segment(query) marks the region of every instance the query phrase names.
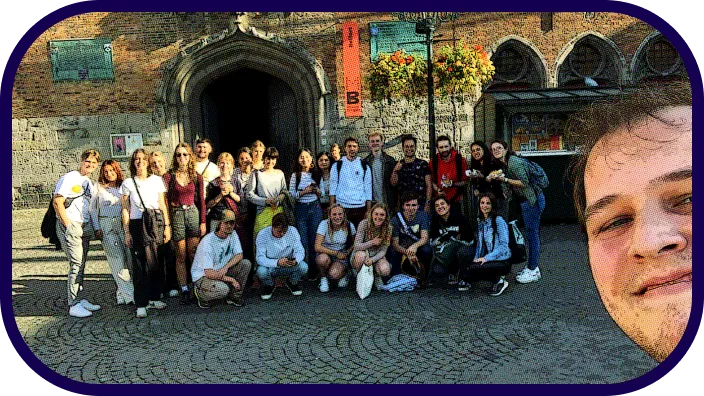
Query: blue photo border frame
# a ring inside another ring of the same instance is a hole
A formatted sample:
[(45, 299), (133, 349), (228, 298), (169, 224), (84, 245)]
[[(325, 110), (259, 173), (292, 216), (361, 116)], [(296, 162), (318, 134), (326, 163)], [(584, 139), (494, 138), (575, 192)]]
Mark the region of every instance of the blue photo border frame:
[[(11, 148), (11, 134), (8, 127), (12, 114), (12, 89), (16, 73), (22, 58), (33, 42), (47, 29), (56, 23), (69, 17), (88, 12), (122, 12), (127, 11), (156, 12), (160, 11), (201, 12), (233, 11), (238, 5), (222, 0), (211, 0), (207, 3), (162, 0), (149, 2), (130, 0), (97, 0), (72, 4), (55, 11), (44, 17), (27, 31), (17, 44), (9, 59), (2, 77), (2, 90), (0, 96), (0, 111), (6, 124), (4, 138)], [(528, 12), (550, 11), (555, 12), (582, 12), (587, 11), (623, 13), (640, 19), (664, 34), (677, 49), (688, 71), (693, 93), (693, 108), (698, 109), (702, 103), (702, 79), (694, 56), (682, 38), (674, 28), (657, 15), (636, 5), (614, 1), (594, 0), (582, 5), (567, 4), (563, 1), (528, 1), (505, 0), (501, 2), (484, 2), (480, 4), (464, 3), (442, 4), (443, 11), (460, 11), (483, 12), (497, 11)], [(523, 385), (496, 385), (472, 384), (472, 392), (524, 392), (548, 394), (623, 394), (641, 389), (657, 381), (670, 371), (678, 364), (693, 342), (701, 320), (703, 303), (701, 286), (693, 289), (693, 301), (689, 324), (680, 343), (668, 358), (647, 374), (619, 384), (595, 385), (553, 384), (537, 384), (525, 389)], [(44, 379), (61, 388), (83, 394), (122, 394), (127, 390), (119, 385), (86, 384), (63, 377), (47, 367), (36, 357), (25, 343), (16, 324), (11, 301), (12, 278), (10, 264), (0, 275), (0, 301), (5, 328), (14, 347), (27, 365)], [(425, 4), (396, 0), (382, 2), (365, 0), (354, 3), (327, 3), (320, 0), (294, 4), (278, 0), (252, 5), (242, 2), (243, 9), (255, 8), (259, 11), (277, 11), (294, 8), (298, 11), (349, 11), (386, 12), (402, 10), (423, 10), (429, 8)], [(253, 392), (274, 392), (289, 391), (311, 393), (322, 392), (311, 385), (304, 385), (300, 388), (265, 388), (255, 385), (240, 385), (238, 391)], [(194, 393), (198, 385), (160, 385), (159, 392)], [(129, 392), (150, 393), (156, 391), (148, 385), (134, 384), (129, 387)], [(335, 385), (335, 391), (344, 394), (359, 393), (359, 388)], [(693, 125), (700, 125), (703, 115), (693, 110)], [(389, 388), (378, 387), (364, 389), (375, 393), (388, 392)], [(12, 216), (10, 210), (2, 214), (6, 224), (11, 224)], [(3, 238), (3, 246), (11, 252), (11, 238)], [(229, 385), (209, 385), (209, 391), (217, 391)], [(12, 155), (5, 158), (7, 169), (12, 167)], [(11, 183), (11, 174), (5, 173), (3, 179)], [(428, 388), (415, 388), (411, 392), (422, 392)], [(453, 385), (452, 391), (459, 391), (455, 387), (467, 385)], [(330, 392), (330, 386), (321, 391)], [(693, 271), (698, 280), (697, 271)]]

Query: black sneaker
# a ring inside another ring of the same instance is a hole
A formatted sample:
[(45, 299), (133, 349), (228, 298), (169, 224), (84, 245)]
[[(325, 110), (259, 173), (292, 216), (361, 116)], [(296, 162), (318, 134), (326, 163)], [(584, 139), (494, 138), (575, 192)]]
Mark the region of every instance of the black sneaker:
[(298, 296), (302, 295), (303, 292), (297, 284), (292, 284), (290, 281), (290, 279), (287, 279), (286, 284), (287, 287), (294, 296)]
[(261, 299), (263, 300), (267, 300), (271, 298), (275, 287), (262, 284), (260, 287), (261, 293)]
[(502, 277), (498, 282), (493, 285), (489, 294), (491, 296), (498, 296), (502, 294), (506, 289), (508, 286), (508, 282)]
[(226, 300), (226, 303), (230, 305), (234, 305), (236, 307), (241, 307), (243, 306), (243, 302), (242, 298), (232, 298), (228, 297)]
[(190, 305), (192, 302), (192, 300), (190, 291), (182, 291), (181, 294), (180, 301), (180, 305)]
[(193, 291), (197, 301), (197, 303), (200, 308), (207, 309), (211, 307), (213, 305), (212, 304), (202, 299), (199, 294), (196, 287), (195, 287)]

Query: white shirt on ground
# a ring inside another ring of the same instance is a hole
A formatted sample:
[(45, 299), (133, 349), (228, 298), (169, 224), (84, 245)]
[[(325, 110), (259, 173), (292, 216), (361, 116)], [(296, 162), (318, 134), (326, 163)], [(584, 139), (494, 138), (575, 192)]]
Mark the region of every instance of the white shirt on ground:
[(191, 272), (193, 283), (205, 276), (205, 269), (219, 270), (225, 266), (233, 257), (243, 252), (239, 239), (235, 231), (226, 238), (221, 238), (216, 235), (215, 232), (211, 232), (202, 238), (198, 245), (192, 265)]
[(286, 233), (280, 238), (275, 238), (272, 233), (272, 226), (268, 226), (259, 232), (256, 239), (256, 260), (258, 265), (273, 268), (278, 266), (278, 260), (285, 257), (287, 258), (294, 257), (298, 263), (303, 262), (305, 255), (305, 251), (301, 242), (300, 235), (295, 227), (289, 226)]

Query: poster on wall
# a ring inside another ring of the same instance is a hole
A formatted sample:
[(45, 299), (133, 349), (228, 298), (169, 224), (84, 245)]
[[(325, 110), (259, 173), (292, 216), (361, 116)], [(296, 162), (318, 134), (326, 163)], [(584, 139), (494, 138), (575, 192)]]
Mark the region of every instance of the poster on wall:
[(343, 69), (345, 92), (345, 117), (362, 117), (361, 83), (359, 39), (358, 25), (356, 21), (347, 21), (342, 24), (343, 38)]
[(112, 158), (125, 158), (130, 157), (137, 148), (143, 147), (142, 133), (128, 133), (126, 134), (110, 134), (110, 140), (111, 154)]

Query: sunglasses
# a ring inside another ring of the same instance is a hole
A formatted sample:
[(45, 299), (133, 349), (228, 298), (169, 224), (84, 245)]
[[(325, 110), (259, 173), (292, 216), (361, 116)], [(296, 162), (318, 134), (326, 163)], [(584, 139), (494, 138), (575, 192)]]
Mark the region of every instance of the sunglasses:
[(176, 153), (176, 157), (186, 157), (190, 155), (187, 153)]

